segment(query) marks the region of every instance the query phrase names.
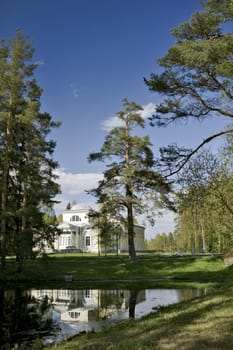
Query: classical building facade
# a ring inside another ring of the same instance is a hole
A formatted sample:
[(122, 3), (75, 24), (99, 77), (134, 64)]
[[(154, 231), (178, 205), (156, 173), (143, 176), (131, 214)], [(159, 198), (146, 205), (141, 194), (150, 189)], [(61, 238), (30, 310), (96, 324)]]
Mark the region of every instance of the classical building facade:
[[(101, 245), (99, 234), (97, 229), (92, 228), (89, 212), (93, 209), (92, 208), (83, 206), (75, 205), (70, 209), (63, 212), (62, 217), (62, 221), (59, 225), (59, 229), (61, 230), (61, 233), (56, 240), (54, 247), (57, 251), (61, 251), (69, 249), (78, 249), (83, 252), (102, 252), (106, 249)], [(128, 251), (128, 239), (127, 232), (123, 229), (117, 242), (114, 243), (107, 249), (115, 251), (118, 250), (118, 253)], [(135, 239), (135, 247), (136, 251), (144, 251), (144, 235), (145, 227), (138, 225), (134, 225)]]

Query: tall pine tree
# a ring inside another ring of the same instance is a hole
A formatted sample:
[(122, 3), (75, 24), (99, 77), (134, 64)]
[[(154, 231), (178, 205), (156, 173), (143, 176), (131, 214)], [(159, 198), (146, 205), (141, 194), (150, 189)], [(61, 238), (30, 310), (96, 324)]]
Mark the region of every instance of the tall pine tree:
[(2, 42), (0, 50), (0, 150), (1, 157), (0, 170), (1, 212), (0, 220), (1, 224), (0, 230), (1, 270), (5, 270), (5, 257), (10, 251), (16, 254), (20, 268), (24, 258), (31, 252), (36, 241), (35, 237), (43, 236), (43, 213), (43, 206), (52, 206), (54, 197), (59, 191), (59, 187), (56, 183), (56, 177), (53, 171), (59, 166), (52, 158), (55, 145), (54, 141), (47, 139), (52, 128), (60, 124), (53, 122), (49, 114), (40, 112), (40, 99), (42, 90), (37, 84), (33, 76), (36, 65), (32, 63), (34, 49), (29, 41), (17, 29), (15, 37), (6, 45)]
[[(206, 0), (203, 11), (193, 13), (189, 21), (180, 25), (171, 31), (177, 42), (169, 49), (166, 55), (158, 60), (160, 67), (160, 72), (151, 74), (150, 79), (144, 79), (150, 90), (159, 94), (164, 97), (161, 103), (156, 106), (156, 110), (151, 123), (160, 126), (165, 126), (178, 120), (187, 120), (191, 119), (200, 120), (205, 120), (213, 116), (233, 118), (233, 110), (232, 106), (233, 98), (233, 82), (232, 78), (233, 72), (233, 36), (232, 29), (233, 9), (232, 0)], [(233, 128), (221, 130), (215, 134), (211, 134), (196, 147), (193, 151), (187, 150), (182, 150), (173, 145), (161, 149), (162, 153), (162, 159), (169, 168), (170, 173), (177, 172), (190, 158), (195, 153), (204, 145), (216, 138), (228, 133), (233, 133)]]
[(89, 192), (96, 196), (99, 203), (104, 203), (106, 208), (108, 202), (110, 208), (114, 207), (120, 212), (126, 213), (126, 217), (128, 237), (128, 241), (129, 257), (131, 261), (135, 261), (136, 255), (134, 240), (135, 235), (134, 230), (134, 219), (135, 215), (144, 213), (150, 203), (155, 206), (168, 205), (169, 203), (168, 195), (172, 188), (159, 173), (155, 171), (155, 163), (148, 136), (141, 137), (132, 134), (133, 130), (142, 128), (146, 125), (141, 115), (142, 107), (134, 102), (130, 102), (124, 98), (123, 103), (124, 110), (116, 113), (121, 125), (112, 129), (107, 136), (99, 153), (93, 153), (89, 155), (89, 161), (107, 161), (107, 168), (104, 172), (104, 176), (103, 180), (99, 182), (99, 187)]

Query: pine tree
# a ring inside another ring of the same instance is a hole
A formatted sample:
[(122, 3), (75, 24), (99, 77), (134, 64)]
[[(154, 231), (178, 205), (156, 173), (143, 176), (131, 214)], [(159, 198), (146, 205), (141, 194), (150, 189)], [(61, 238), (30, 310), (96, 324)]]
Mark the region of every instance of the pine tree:
[[(228, 30), (232, 27), (226, 24), (233, 21), (233, 10), (232, 1), (226, 0), (208, 0), (204, 5), (204, 10), (193, 14), (188, 22), (183, 23), (171, 31), (176, 39), (175, 45), (170, 48), (165, 56), (157, 60), (162, 69), (162, 73), (152, 73), (150, 79), (144, 79), (150, 90), (166, 97), (157, 105), (155, 114), (151, 120), (152, 125), (165, 126), (178, 120), (187, 120), (189, 119), (202, 120), (215, 116), (233, 118), (233, 110), (232, 106), (233, 98), (233, 88), (232, 84), (233, 68), (233, 32)], [(204, 145), (210, 142), (214, 139), (228, 133), (233, 133), (232, 129), (221, 130), (214, 134), (210, 135), (193, 150), (189, 150), (181, 149), (175, 145), (162, 148), (162, 159), (171, 174), (178, 172), (189, 159), (195, 153)]]
[(5, 53), (4, 59), (0, 60), (0, 105), (0, 134), (1, 174), (0, 179), (1, 201), (1, 230), (0, 234), (1, 250), (1, 270), (5, 269), (5, 258), (8, 253), (7, 244), (15, 247), (15, 252), (20, 267), (24, 258), (28, 255), (35, 243), (35, 236), (42, 236), (43, 206), (52, 206), (54, 197), (59, 191), (59, 186), (55, 183), (56, 177), (53, 171), (59, 166), (52, 158), (56, 142), (47, 139), (52, 127), (56, 127), (60, 124), (53, 122), (49, 114), (40, 112), (40, 99), (42, 91), (32, 76), (37, 65), (31, 63), (34, 50), (30, 42), (17, 29), (15, 38), (9, 41), (8, 45), (2, 44), (1, 51)]
[(122, 126), (113, 128), (106, 137), (105, 141), (99, 153), (93, 153), (89, 155), (89, 161), (108, 161), (107, 168), (104, 173), (104, 178), (99, 183), (97, 188), (89, 192), (93, 194), (97, 197), (99, 203), (103, 203), (107, 206), (113, 207), (120, 213), (126, 212), (126, 217), (128, 237), (129, 257), (131, 261), (136, 261), (136, 254), (134, 240), (134, 215), (143, 213), (146, 209), (148, 203), (155, 205), (165, 205), (169, 203), (168, 196), (171, 187), (158, 172), (155, 171), (155, 163), (151, 149), (151, 144), (148, 136), (141, 137), (132, 135), (132, 131), (137, 128), (144, 128), (145, 123), (141, 115), (142, 107), (135, 103), (124, 99), (123, 104), (124, 110), (116, 113)]

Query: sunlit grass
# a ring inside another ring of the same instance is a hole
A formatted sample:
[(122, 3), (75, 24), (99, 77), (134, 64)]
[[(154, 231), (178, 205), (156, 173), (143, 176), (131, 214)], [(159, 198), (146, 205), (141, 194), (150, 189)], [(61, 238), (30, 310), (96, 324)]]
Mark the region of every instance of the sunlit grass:
[(145, 317), (139, 320), (130, 320), (124, 321), (109, 330), (100, 333), (84, 335), (79, 336), (62, 344), (52, 347), (52, 349), (63, 350), (70, 349), (89, 350), (93, 349), (112, 350), (126, 350), (135, 349), (147, 350), (151, 349), (162, 350), (188, 350), (205, 349), (212, 350), (217, 349), (228, 350), (232, 350), (233, 338), (233, 328), (232, 324), (233, 310), (233, 302), (232, 289), (230, 291), (212, 295), (175, 305), (161, 308), (158, 312)]
[(210, 350), (219, 349), (226, 350), (233, 349), (233, 267), (224, 267), (222, 257), (206, 256), (199, 257), (185, 256), (172, 256), (140, 255), (135, 263), (131, 263), (126, 256), (103, 256), (75, 254), (57, 255), (46, 257), (40, 257), (32, 261), (26, 261), (22, 273), (17, 274), (15, 260), (11, 259), (7, 260), (7, 272), (0, 275), (1, 283), (4, 287), (10, 281), (36, 287), (40, 285), (56, 288), (65, 286), (64, 275), (72, 275), (73, 279), (70, 288), (79, 288), (83, 286), (90, 288), (104, 286), (114, 288), (120, 287), (125, 289), (134, 286), (138, 288), (173, 287), (182, 288), (187, 282), (187, 286), (193, 286), (203, 283), (218, 287), (208, 291), (208, 295), (175, 305), (166, 307), (161, 307), (158, 312), (147, 316), (139, 320), (127, 320), (104, 332), (79, 336), (56, 346), (51, 349), (64, 350), (68, 349), (93, 350), (129, 350), (133, 349), (142, 350), (187, 350), (206, 349)]
[(73, 254), (60, 255), (58, 254), (26, 261), (20, 274), (16, 272), (16, 264), (14, 259), (7, 261), (7, 270), (4, 274), (0, 272), (0, 279), (3, 281), (17, 281), (39, 283), (63, 283), (65, 275), (71, 275), (74, 283), (87, 282), (87, 281), (99, 283), (105, 281), (118, 282), (137, 281), (144, 282), (173, 281), (203, 283), (227, 281), (231, 282), (232, 273), (231, 269), (225, 269), (221, 257), (164, 257), (153, 255), (140, 255), (138, 259), (135, 263), (131, 263), (126, 255), (122, 257), (113, 256), (104, 256)]

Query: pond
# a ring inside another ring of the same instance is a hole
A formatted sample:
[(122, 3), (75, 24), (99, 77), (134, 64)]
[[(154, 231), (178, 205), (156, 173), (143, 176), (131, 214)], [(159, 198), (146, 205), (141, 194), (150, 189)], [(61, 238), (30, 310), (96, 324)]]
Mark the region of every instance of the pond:
[(93, 331), (97, 332), (116, 323), (117, 322), (129, 318), (139, 318), (152, 312), (156, 312), (160, 306), (177, 303), (206, 293), (206, 289), (160, 289), (130, 290), (116, 289), (112, 290), (108, 289), (37, 289), (25, 290), (21, 288), (11, 290), (0, 290), (0, 350), (14, 348), (31, 349), (31, 344), (39, 339), (46, 345), (60, 342), (67, 338), (83, 332)]

